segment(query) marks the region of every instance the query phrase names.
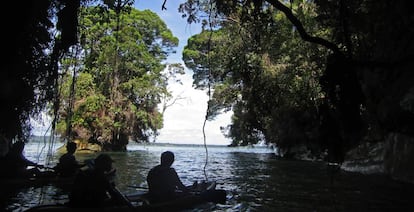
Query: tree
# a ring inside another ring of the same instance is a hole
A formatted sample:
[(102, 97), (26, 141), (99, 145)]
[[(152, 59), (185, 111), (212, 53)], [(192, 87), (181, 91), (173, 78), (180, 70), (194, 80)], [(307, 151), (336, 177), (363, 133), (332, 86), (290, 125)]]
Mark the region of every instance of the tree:
[[(151, 136), (155, 136), (162, 125), (162, 115), (158, 110), (158, 105), (170, 95), (167, 89), (168, 77), (183, 72), (181, 67), (173, 64), (170, 69), (165, 69), (166, 65), (162, 63), (178, 44), (178, 40), (171, 32), (157, 15), (149, 10), (141, 11), (131, 8), (119, 13), (110, 9), (102, 15), (102, 7), (88, 7), (83, 9), (80, 24), (82, 40), (80, 46), (84, 55), (78, 62), (82, 68), (76, 84), (75, 106), (72, 121), (75, 134), (83, 139), (101, 144), (105, 149), (124, 150), (129, 139), (141, 142), (147, 142)], [(61, 117), (65, 119), (65, 113), (61, 113)], [(88, 94), (82, 97), (82, 93)]]
[[(239, 17), (256, 17), (257, 25), (274, 27), (278, 25), (269, 25), (266, 19), (260, 19), (257, 14), (272, 8), (281, 13), (288, 19), (303, 41), (315, 44), (328, 50), (329, 55), (321, 58), (326, 62), (325, 69), (320, 77), (323, 94), (323, 101), (318, 109), (322, 126), (336, 126), (331, 128), (322, 127), (320, 131), (329, 131), (325, 137), (329, 151), (334, 154), (332, 160), (342, 162), (345, 152), (359, 144), (365, 133), (371, 136), (380, 132), (381, 135), (374, 135), (375, 140), (389, 133), (401, 133), (413, 135), (407, 129), (411, 129), (414, 118), (412, 107), (408, 106), (412, 100), (408, 100), (413, 93), (408, 81), (414, 78), (406, 71), (408, 67), (412, 67), (412, 63), (408, 62), (412, 56), (409, 43), (410, 37), (413, 33), (411, 25), (412, 15), (407, 8), (409, 1), (394, 2), (365, 0), (367, 1), (298, 1), (256, 0), (239, 2), (226, 0), (208, 1), (188, 1), (181, 5), (180, 9), (190, 22), (201, 21), (212, 23), (207, 20), (200, 20), (200, 13), (208, 13), (210, 17), (218, 16), (225, 20), (234, 20), (234, 16)], [(298, 9), (307, 7), (315, 4), (314, 11), (318, 15), (313, 18), (307, 20)]]
[[(0, 76), (0, 99), (1, 103), (0, 110), (0, 116), (2, 119), (0, 126), (0, 136), (4, 136), (10, 142), (14, 139), (26, 141), (30, 134), (31, 126), (30, 127), (29, 117), (34, 116), (44, 109), (48, 100), (53, 97), (51, 90), (53, 87), (53, 77), (50, 73), (50, 57), (46, 50), (53, 44), (53, 39), (49, 30), (53, 29), (53, 24), (50, 19), (53, 14), (48, 12), (53, 5), (50, 1), (40, 0), (42, 1), (26, 1), (25, 6), (20, 9), (18, 13), (8, 14), (3, 13), (4, 27), (9, 30), (2, 38), (7, 44), (3, 49), (5, 53), (2, 60), (2, 66)], [(19, 2), (9, 2), (4, 5), (8, 8), (20, 8)]]
[[(202, 17), (208, 17), (215, 21), (203, 20), (204, 27), (209, 26), (216, 31), (216, 17), (230, 21), (235, 20), (246, 20), (250, 26), (242, 29), (261, 29), (256, 32), (265, 32), (264, 28), (273, 28), (277, 29), (278, 25), (269, 23), (266, 18), (261, 18), (262, 12), (271, 9), (285, 16), (303, 41), (323, 47), (331, 54), (328, 61), (323, 57), (317, 58), (313, 62), (326, 63), (320, 82), (323, 90), (324, 103), (320, 104), (319, 111), (325, 110), (324, 115), (318, 114), (321, 120), (331, 120), (326, 126), (335, 126), (335, 136), (341, 139), (324, 139), (338, 141), (328, 146), (337, 149), (338, 154), (342, 154), (360, 142), (360, 139), (366, 132), (370, 140), (380, 140), (392, 133), (400, 133), (412, 136), (414, 114), (412, 106), (412, 63), (412, 50), (411, 39), (413, 35), (412, 26), (413, 14), (409, 9), (409, 1), (375, 1), (371, 0), (357, 1), (298, 1), (256, 0), (242, 1), (218, 0), (214, 1), (192, 0), (187, 2), (179, 8), (190, 22), (200, 21)], [(54, 102), (54, 112), (59, 106), (57, 87), (59, 61), (64, 53), (77, 42), (77, 9), (90, 1), (53, 0), (55, 1), (26, 1), (27, 7), (19, 15), (23, 18), (17, 19), (7, 15), (2, 19), (15, 21), (5, 23), (10, 33), (6, 33), (6, 39), (10, 45), (6, 49), (8, 53), (3, 64), (1, 98), (2, 102), (8, 102), (1, 109), (4, 124), (0, 128), (0, 133), (10, 139), (15, 138), (25, 140), (30, 132), (28, 117), (37, 114), (50, 101)], [(239, 99), (241, 91), (236, 83), (230, 81), (215, 90), (232, 93)], [(309, 19), (301, 17), (300, 9), (307, 5), (316, 5), (315, 9), (317, 16)], [(104, 1), (106, 8), (118, 8), (133, 1)], [(262, 61), (255, 51), (251, 51), (252, 61)], [(19, 8), (18, 2), (9, 2), (8, 8)], [(247, 38), (254, 40), (261, 34), (249, 33), (255, 36)], [(271, 62), (275, 55), (268, 54)], [(253, 49), (264, 46), (259, 43)], [(207, 11), (207, 16), (199, 16), (200, 11), (204, 15)], [(267, 42), (267, 38), (261, 40), (262, 44)], [(255, 71), (260, 69), (246, 69)]]
[[(271, 8), (258, 11), (253, 8), (243, 8), (257, 15), (244, 17), (242, 13), (233, 14), (222, 22), (220, 29), (212, 31), (204, 30), (201, 34), (191, 37), (183, 53), (184, 61), (188, 67), (194, 71), (194, 84), (199, 88), (206, 88), (210, 82), (214, 89), (213, 99), (209, 102), (211, 118), (223, 111), (232, 109), (234, 113), (228, 136), (232, 137), (233, 145), (243, 145), (254, 144), (263, 140), (278, 144), (280, 148), (287, 148), (310, 139), (305, 134), (309, 134), (316, 130), (311, 125), (318, 121), (316, 116), (311, 116), (316, 109), (318, 100), (321, 96), (317, 78), (321, 71), (322, 63), (313, 62), (323, 57), (325, 52), (313, 45), (307, 45), (301, 41), (297, 32), (291, 26), (289, 21)], [(298, 4), (296, 10), (305, 20), (310, 21), (315, 14), (312, 7), (305, 8)], [(299, 134), (303, 137), (292, 137)]]

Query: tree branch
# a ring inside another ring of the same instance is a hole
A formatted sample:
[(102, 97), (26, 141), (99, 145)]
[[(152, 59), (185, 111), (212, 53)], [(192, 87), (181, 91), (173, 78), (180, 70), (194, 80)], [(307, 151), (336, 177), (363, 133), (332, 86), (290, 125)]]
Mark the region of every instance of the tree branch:
[(294, 15), (291, 10), (279, 1), (277, 0), (266, 0), (267, 2), (285, 14), (286, 16), (290, 21), (296, 28), (299, 33), (299, 34), (304, 41), (306, 41), (324, 46), (329, 49), (338, 54), (343, 54), (340, 50), (335, 44), (324, 39), (319, 37), (315, 37), (308, 34), (305, 30), (302, 24), (299, 19), (295, 16)]

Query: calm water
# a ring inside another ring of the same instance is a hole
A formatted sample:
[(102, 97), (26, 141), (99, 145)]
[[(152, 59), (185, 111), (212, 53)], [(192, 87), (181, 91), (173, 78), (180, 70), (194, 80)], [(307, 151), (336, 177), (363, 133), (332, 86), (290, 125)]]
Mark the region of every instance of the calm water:
[[(332, 170), (323, 163), (315, 162), (289, 161), (277, 159), (270, 149), (246, 147), (242, 148), (208, 147), (208, 157), (206, 171), (207, 179), (219, 182), (218, 188), (227, 190), (227, 204), (209, 205), (203, 205), (193, 211), (353, 211), (414, 211), (414, 186), (396, 182), (381, 176), (369, 175), (363, 175)], [(128, 152), (120, 153), (109, 153), (114, 159), (118, 174), (117, 183), (119, 189), (125, 193), (137, 191), (130, 186), (147, 187), (145, 178), (149, 169), (158, 164), (160, 154), (164, 151), (169, 150), (175, 152), (176, 160), (173, 165), (184, 183), (188, 184), (205, 179), (203, 168), (206, 162), (206, 149), (202, 146), (145, 145), (129, 145)], [(40, 188), (25, 188), (15, 191), (2, 191), (1, 201), (2, 207), (7, 211), (22, 211), (32, 206), (45, 203), (57, 202), (61, 203), (67, 201), (67, 192), (52, 186), (45, 186)], [(26, 146), (25, 155), (32, 160), (44, 163), (45, 157), (38, 157), (44, 144), (33, 142)], [(82, 160), (90, 158), (95, 155), (76, 153), (77, 159)], [(53, 155), (49, 165), (54, 165), (59, 155)], [(45, 155), (48, 149), (47, 145), (41, 155)], [(50, 149), (56, 149), (59, 144)]]

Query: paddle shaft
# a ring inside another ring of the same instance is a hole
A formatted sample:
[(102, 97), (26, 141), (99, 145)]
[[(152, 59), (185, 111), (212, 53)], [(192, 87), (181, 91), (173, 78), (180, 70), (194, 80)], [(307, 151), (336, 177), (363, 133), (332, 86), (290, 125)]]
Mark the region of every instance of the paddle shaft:
[(129, 200), (118, 188), (114, 186), (113, 189), (118, 195), (126, 205), (130, 208), (135, 208)]
[(128, 187), (132, 188), (141, 189), (148, 190), (148, 188), (146, 187), (132, 185), (128, 185)]

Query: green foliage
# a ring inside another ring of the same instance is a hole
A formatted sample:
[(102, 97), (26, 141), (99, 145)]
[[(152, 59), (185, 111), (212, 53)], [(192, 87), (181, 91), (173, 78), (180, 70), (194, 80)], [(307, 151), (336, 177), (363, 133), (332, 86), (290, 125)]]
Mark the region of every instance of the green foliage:
[[(228, 135), (233, 141), (232, 145), (243, 145), (254, 144), (260, 141), (276, 143), (279, 147), (287, 149), (291, 146), (301, 143), (308, 143), (315, 142), (315, 136), (318, 126), (317, 107), (322, 96), (318, 80), (323, 67), (324, 58), (327, 52), (314, 45), (303, 42), (289, 21), (277, 11), (267, 7), (262, 7), (257, 11), (254, 6), (242, 8), (246, 11), (236, 10), (227, 15), (232, 18), (232, 22), (223, 22), (220, 28), (213, 31), (205, 30), (189, 39), (183, 53), (185, 65), (194, 71), (193, 79), (196, 87), (202, 89), (208, 88), (209, 82), (213, 87), (214, 92), (213, 97), (209, 104), (209, 120), (223, 111), (232, 110), (234, 114)], [(315, 13), (314, 6), (306, 3), (296, 5), (295, 10), (304, 21), (305, 26), (310, 26), (315, 33), (323, 35), (313, 20)]]
[[(209, 61), (219, 50), (213, 47), (212, 54), (206, 54), (205, 48), (189, 43), (187, 53), (187, 62), (195, 72), (195, 83), (205, 87), (206, 82), (219, 83), (216, 73), (225, 73), (226, 84), (239, 88), (238, 101), (232, 106), (235, 113), (230, 134), (234, 139), (234, 145), (255, 142), (261, 135), (257, 131), (262, 132), (266, 141), (274, 142), (289, 151), (290, 147), (304, 144), (309, 147), (316, 146), (328, 149), (330, 159), (336, 162), (343, 161), (345, 152), (355, 147), (365, 139), (378, 141), (386, 139), (384, 135), (397, 132), (412, 135), (414, 114), (401, 106), (401, 102), (411, 95), (413, 75), (411, 71), (412, 45), (410, 45), (413, 35), (412, 25), (413, 14), (409, 8), (409, 1), (332, 1), (328, 0), (306, 1), (281, 1), (273, 0), (251, 1), (215, 0), (212, 7), (206, 7), (209, 1), (199, 0), (182, 3), (180, 8), (189, 23), (199, 21), (200, 13), (208, 13), (204, 26), (209, 24), (219, 31), (228, 33), (234, 42), (223, 45), (230, 57), (216, 58), (212, 61), (221, 61), (222, 66), (213, 66)], [(217, 37), (213, 32), (213, 39), (198, 35), (197, 43), (209, 43)], [(219, 100), (214, 99), (209, 103), (226, 105)], [(319, 140), (317, 145), (311, 144), (314, 140)], [(209, 107), (220, 109), (219, 105)], [(329, 52), (320, 48), (326, 48)]]
[[(162, 63), (178, 44), (178, 40), (155, 13), (148, 10), (141, 11), (131, 8), (122, 11), (118, 14), (109, 7), (103, 15), (101, 7), (87, 7), (82, 9), (80, 25), (82, 38), (81, 46), (77, 47), (82, 49), (84, 56), (80, 58), (69, 57), (68, 59), (77, 59), (76, 64), (83, 64), (76, 77), (76, 81), (73, 114), (71, 121), (75, 134), (83, 139), (103, 143), (110, 142), (115, 145), (126, 142), (118, 139), (128, 138), (138, 141), (147, 141), (152, 136), (157, 135), (157, 130), (162, 127), (162, 115), (158, 110), (158, 105), (164, 97), (170, 95), (167, 89), (168, 81), (168, 76), (182, 73), (178, 68), (163, 72), (167, 65)], [(70, 85), (73, 74), (63, 79), (63, 103), (65, 98), (70, 99)], [(70, 114), (62, 111), (61, 115), (62, 121)], [(105, 143), (104, 147), (109, 148)]]
[(6, 45), (2, 46), (5, 53), (2, 57), (2, 67), (0, 73), (0, 116), (2, 119), (0, 126), (0, 136), (3, 136), (9, 140), (14, 139), (26, 141), (30, 135), (31, 125), (29, 118), (38, 115), (47, 105), (48, 101), (53, 99), (54, 76), (51, 70), (50, 58), (50, 45), (53, 40), (53, 35), (51, 31), (54, 26), (51, 20), (53, 13), (49, 13), (50, 9), (55, 9), (52, 1), (44, 0), (29, 0), (24, 2), (25, 6), (23, 8), (21, 2), (15, 1), (7, 2), (4, 8), (11, 9), (19, 8), (18, 11), (7, 13), (2, 13), (2, 18), (3, 22), (2, 26), (5, 30), (2, 34), (2, 39)]
[[(413, 135), (414, 114), (409, 106), (412, 102), (412, 59), (413, 15), (409, 1), (387, 1), (383, 0), (341, 1), (320, 0), (312, 1), (281, 1), (187, 0), (178, 9), (189, 22), (202, 22), (204, 31), (190, 39), (184, 53), (185, 61), (194, 72), (195, 85), (199, 88), (206, 88), (211, 82), (214, 90), (213, 98), (209, 103), (209, 120), (224, 110), (232, 109), (235, 113), (229, 135), (234, 139), (234, 144), (254, 143), (262, 139), (288, 148), (300, 140), (314, 140), (317, 116), (325, 126), (325, 145), (338, 148), (333, 151), (342, 153), (358, 143), (365, 128), (369, 140), (383, 140), (388, 133), (400, 133)], [(36, 115), (46, 107), (50, 107), (52, 115), (60, 105), (60, 121), (56, 127), (61, 134), (69, 133), (70, 123), (78, 123), (73, 127), (78, 136), (104, 142), (113, 140), (114, 135), (124, 138), (131, 134), (136, 140), (145, 139), (162, 125), (162, 115), (153, 107), (161, 100), (172, 98), (166, 89), (167, 79), (178, 73), (182, 73), (182, 67), (172, 66), (167, 71), (161, 63), (179, 42), (155, 15), (148, 11), (135, 12), (131, 7), (133, 0), (82, 1), (38, 0), (27, 0), (22, 8), (19, 2), (10, 1), (7, 8), (20, 8), (18, 13), (4, 14), (5, 26), (5, 56), (0, 75), (0, 99), (2, 103), (0, 115), (3, 119), (0, 129), (0, 135), (10, 139), (26, 140), (30, 132), (29, 117)], [(92, 2), (96, 7), (82, 8), (78, 16), (79, 3), (86, 5)], [(326, 51), (321, 46), (334, 52), (326, 62)], [(321, 75), (322, 92), (316, 79)], [(90, 118), (84, 117), (82, 113), (91, 114)], [(79, 45), (73, 47), (78, 37)], [(59, 61), (63, 52), (66, 56)], [(135, 120), (136, 116), (145, 120)]]

